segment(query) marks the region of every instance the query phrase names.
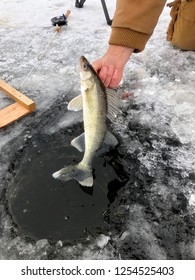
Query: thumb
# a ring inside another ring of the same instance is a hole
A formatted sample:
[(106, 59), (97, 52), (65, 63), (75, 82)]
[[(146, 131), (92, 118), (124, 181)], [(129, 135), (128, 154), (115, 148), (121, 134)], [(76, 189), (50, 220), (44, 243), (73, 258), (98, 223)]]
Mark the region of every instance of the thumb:
[(94, 69), (97, 73), (101, 70), (102, 64), (100, 59), (97, 60), (92, 63), (92, 65)]

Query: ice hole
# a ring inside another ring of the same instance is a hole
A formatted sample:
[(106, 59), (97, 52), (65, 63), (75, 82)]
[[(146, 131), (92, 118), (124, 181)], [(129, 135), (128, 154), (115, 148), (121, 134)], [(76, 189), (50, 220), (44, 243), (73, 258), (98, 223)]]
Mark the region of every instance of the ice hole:
[(10, 213), (18, 229), (21, 234), (34, 240), (37, 240), (45, 238), (52, 242), (60, 240), (65, 241), (71, 241), (81, 239), (89, 232), (94, 236), (107, 230), (107, 226), (104, 218), (104, 214), (117, 195), (117, 191), (125, 184), (125, 175), (116, 156), (112, 156), (113, 151), (103, 156), (97, 156), (94, 160), (93, 164), (94, 170), (94, 184), (93, 188), (89, 188), (81, 187), (77, 181), (61, 182), (52, 178), (52, 173), (66, 165), (80, 161), (83, 154), (70, 145), (70, 141), (81, 132), (81, 128), (75, 125), (74, 129), (68, 129), (49, 135), (39, 133), (30, 139), (27, 146), (21, 151), (20, 159), (14, 169), (16, 173), (7, 191), (8, 207)]

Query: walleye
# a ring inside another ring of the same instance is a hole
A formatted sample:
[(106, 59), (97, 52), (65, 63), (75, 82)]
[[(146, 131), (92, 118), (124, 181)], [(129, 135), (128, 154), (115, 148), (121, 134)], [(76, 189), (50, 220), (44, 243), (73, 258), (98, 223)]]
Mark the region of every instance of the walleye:
[(116, 146), (118, 142), (114, 135), (107, 131), (107, 115), (110, 120), (112, 120), (116, 118), (119, 106), (119, 98), (114, 90), (106, 89), (99, 77), (91, 65), (84, 56), (80, 56), (80, 72), (81, 94), (70, 101), (67, 109), (76, 111), (83, 110), (84, 133), (72, 140), (71, 144), (81, 152), (84, 151), (84, 156), (80, 163), (68, 166), (56, 172), (52, 175), (54, 178), (66, 181), (72, 179), (76, 179), (81, 185), (89, 187), (93, 186), (92, 162), (96, 152), (105, 144), (111, 146)]

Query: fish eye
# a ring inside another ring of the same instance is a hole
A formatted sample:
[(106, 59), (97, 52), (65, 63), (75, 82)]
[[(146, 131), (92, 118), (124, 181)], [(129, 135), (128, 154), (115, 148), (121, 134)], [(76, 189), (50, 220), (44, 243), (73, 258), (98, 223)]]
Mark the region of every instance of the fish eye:
[(83, 70), (88, 70), (88, 63), (84, 63), (83, 68), (85, 69)]

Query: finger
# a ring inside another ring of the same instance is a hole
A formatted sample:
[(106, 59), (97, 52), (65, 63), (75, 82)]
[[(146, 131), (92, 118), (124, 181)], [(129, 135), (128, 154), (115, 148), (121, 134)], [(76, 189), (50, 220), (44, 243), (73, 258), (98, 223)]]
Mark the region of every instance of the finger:
[(113, 75), (115, 71), (114, 67), (111, 65), (108, 67), (106, 79), (104, 83), (105, 83), (106, 87), (108, 87), (112, 80), (113, 76)]
[(106, 86), (107, 88), (110, 83), (112, 79), (112, 77), (114, 73), (114, 67), (110, 65), (111, 66), (103, 67), (102, 68), (99, 74), (99, 75), (105, 86)]
[(97, 73), (98, 73), (101, 68), (101, 61), (100, 60), (96, 60), (96, 61), (92, 63), (92, 66)]
[(100, 69), (99, 76), (100, 78), (104, 84), (105, 84), (105, 83), (107, 76), (108, 71), (107, 67), (103, 67)]
[(119, 84), (122, 78), (122, 70), (116, 69), (115, 69), (111, 80), (108, 86), (108, 87), (112, 88), (116, 88)]

